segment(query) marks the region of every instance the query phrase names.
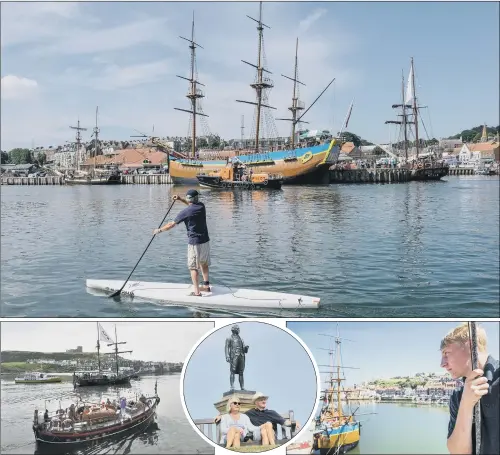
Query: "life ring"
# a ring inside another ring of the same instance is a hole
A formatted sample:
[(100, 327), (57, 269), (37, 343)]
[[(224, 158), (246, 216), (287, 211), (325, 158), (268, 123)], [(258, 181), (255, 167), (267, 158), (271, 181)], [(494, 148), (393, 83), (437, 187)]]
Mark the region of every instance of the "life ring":
[(313, 153), (311, 151), (307, 151), (301, 158), (301, 163), (303, 164), (307, 162), (312, 159), (313, 155)]
[(268, 181), (266, 178), (263, 182), (263, 185), (266, 186), (268, 185)]

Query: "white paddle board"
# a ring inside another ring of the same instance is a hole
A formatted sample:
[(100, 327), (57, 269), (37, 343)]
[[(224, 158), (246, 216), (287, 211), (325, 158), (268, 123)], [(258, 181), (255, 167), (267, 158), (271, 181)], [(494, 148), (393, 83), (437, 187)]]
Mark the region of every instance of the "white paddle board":
[[(129, 281), (123, 289), (122, 294), (147, 300), (171, 302), (189, 305), (190, 304), (200, 307), (220, 308), (243, 308), (304, 309), (319, 309), (320, 299), (315, 297), (293, 294), (255, 290), (229, 288), (225, 286), (211, 286), (211, 292), (202, 292), (202, 297), (189, 295), (193, 288), (192, 284), (167, 283), (135, 281)], [(124, 281), (118, 280), (104, 280), (86, 279), (86, 287), (110, 293), (117, 291), (123, 286)]]

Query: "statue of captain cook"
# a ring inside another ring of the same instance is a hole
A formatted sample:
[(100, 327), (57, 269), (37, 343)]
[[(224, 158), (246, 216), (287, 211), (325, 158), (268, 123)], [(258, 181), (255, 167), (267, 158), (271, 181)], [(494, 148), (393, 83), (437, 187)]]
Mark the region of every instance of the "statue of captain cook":
[(238, 374), (239, 378), (239, 382), (241, 390), (244, 390), (244, 377), (243, 375), (245, 367), (245, 356), (249, 349), (249, 346), (244, 344), (243, 340), (239, 334), (240, 330), (238, 325), (233, 325), (231, 329), (232, 335), (226, 339), (225, 346), (225, 352), (226, 360), (230, 365), (230, 389), (234, 391), (234, 385), (235, 375)]

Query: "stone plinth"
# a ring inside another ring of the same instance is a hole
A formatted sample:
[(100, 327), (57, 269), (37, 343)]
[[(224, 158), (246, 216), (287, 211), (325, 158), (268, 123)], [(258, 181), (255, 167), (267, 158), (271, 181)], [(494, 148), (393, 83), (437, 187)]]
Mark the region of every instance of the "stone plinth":
[(236, 390), (232, 391), (228, 391), (223, 393), (222, 398), (217, 401), (214, 405), (217, 410), (220, 414), (227, 414), (227, 403), (233, 401), (237, 396), (238, 402), (241, 403), (240, 407), (240, 411), (243, 413), (254, 407), (252, 400), (253, 395), (257, 392), (254, 391), (246, 390)]

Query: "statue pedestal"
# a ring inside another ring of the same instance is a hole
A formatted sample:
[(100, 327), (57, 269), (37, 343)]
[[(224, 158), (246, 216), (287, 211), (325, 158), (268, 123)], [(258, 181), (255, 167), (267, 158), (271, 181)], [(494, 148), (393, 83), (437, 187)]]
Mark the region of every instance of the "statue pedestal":
[(243, 413), (254, 407), (252, 400), (252, 398), (256, 391), (244, 390), (236, 390), (232, 391), (228, 391), (223, 393), (222, 398), (217, 401), (214, 405), (217, 410), (220, 414), (227, 414), (227, 406), (228, 402), (235, 401), (235, 397), (240, 404), (240, 411)]

